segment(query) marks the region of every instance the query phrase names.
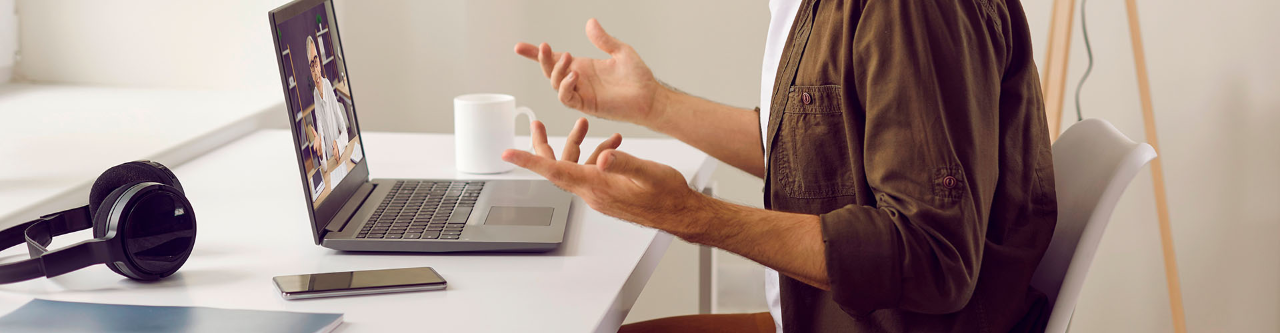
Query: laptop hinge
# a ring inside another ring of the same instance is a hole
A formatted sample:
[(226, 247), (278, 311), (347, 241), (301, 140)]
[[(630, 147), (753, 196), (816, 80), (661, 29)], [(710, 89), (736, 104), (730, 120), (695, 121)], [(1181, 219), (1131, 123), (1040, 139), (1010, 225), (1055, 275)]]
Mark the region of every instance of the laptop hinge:
[(367, 182), (360, 186), (351, 198), (359, 198), (359, 200), (349, 200), (327, 224), (324, 229), (329, 232), (340, 232), (348, 223), (353, 216), (368, 198), (376, 187), (375, 183)]

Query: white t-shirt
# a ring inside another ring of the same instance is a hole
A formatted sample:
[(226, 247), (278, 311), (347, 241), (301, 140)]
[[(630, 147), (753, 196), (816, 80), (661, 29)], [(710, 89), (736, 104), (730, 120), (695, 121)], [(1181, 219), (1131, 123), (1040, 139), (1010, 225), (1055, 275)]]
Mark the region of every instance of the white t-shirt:
[[(768, 140), (768, 124), (772, 94), (781, 55), (793, 22), (797, 14), (801, 0), (769, 0), (771, 18), (765, 47), (761, 78), (760, 110), (761, 136), (763, 142)], [(779, 272), (766, 267), (765, 284), (765, 296), (778, 333), (783, 333), (781, 314), (779, 278)], [(766, 166), (768, 162), (768, 156), (764, 156)]]

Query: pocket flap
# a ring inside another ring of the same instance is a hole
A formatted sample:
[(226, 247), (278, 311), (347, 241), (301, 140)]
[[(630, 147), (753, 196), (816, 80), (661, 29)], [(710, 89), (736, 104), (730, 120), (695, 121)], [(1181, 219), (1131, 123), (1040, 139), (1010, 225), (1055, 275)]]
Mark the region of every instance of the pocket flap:
[(822, 86), (794, 86), (789, 89), (787, 103), (783, 112), (790, 113), (840, 113), (842, 108), (840, 86), (838, 85), (824, 85)]

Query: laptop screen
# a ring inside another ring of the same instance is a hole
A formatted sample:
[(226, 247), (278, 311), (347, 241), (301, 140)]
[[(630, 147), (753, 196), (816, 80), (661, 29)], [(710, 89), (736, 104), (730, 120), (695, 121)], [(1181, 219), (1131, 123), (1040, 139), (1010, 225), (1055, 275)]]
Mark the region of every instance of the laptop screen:
[(367, 177), (367, 167), (363, 162), (363, 149), (355, 114), (355, 103), (347, 73), (334, 13), (331, 1), (311, 0), (298, 0), (273, 11), (271, 17), (288, 113), (308, 203), (317, 234), (358, 187)]

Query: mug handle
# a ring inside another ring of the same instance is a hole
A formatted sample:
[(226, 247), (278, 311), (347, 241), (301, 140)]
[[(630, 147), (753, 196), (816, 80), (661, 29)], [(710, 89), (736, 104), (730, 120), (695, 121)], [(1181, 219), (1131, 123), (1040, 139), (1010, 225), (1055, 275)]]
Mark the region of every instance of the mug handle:
[[(518, 116), (522, 114), (527, 116), (530, 123), (537, 121), (537, 119), (533, 111), (529, 108), (524, 106), (520, 106), (515, 109), (516, 113), (515, 116)], [(528, 149), (529, 152), (534, 152), (533, 143), (531, 139), (531, 143)]]

